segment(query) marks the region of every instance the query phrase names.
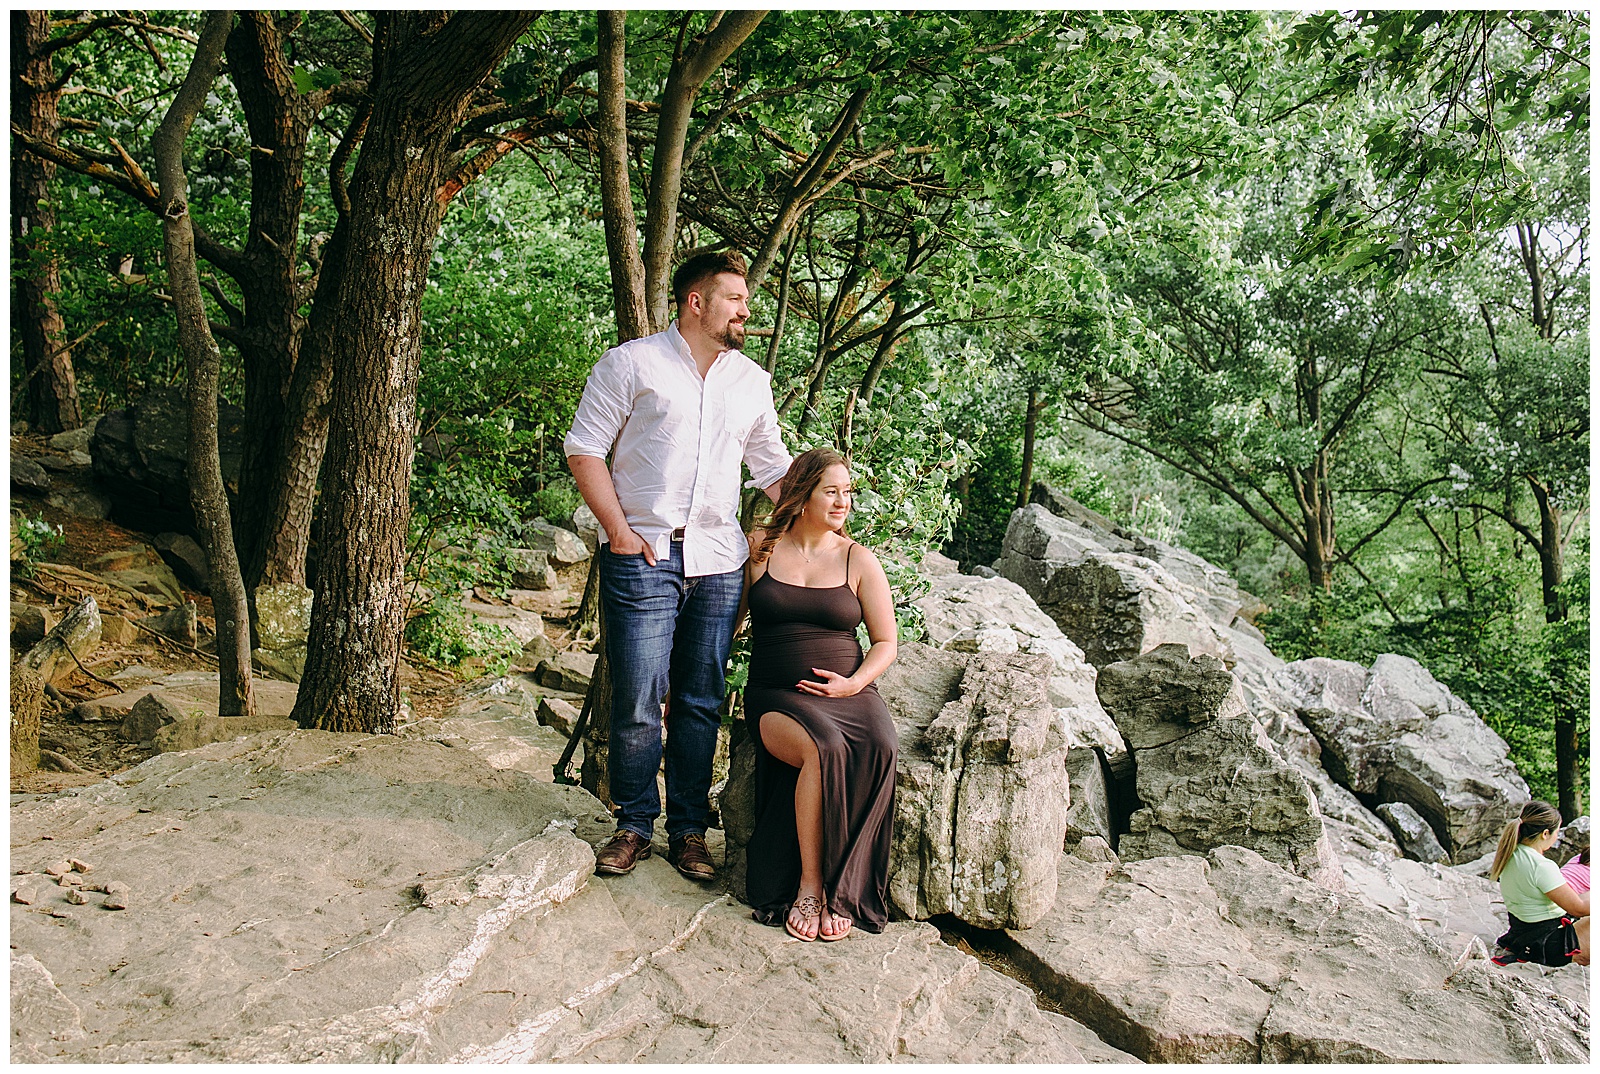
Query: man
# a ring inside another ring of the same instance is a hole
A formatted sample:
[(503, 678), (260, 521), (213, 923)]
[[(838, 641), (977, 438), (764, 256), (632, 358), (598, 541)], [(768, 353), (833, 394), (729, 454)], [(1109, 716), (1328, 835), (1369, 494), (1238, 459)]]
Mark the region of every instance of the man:
[(748, 464), (754, 481), (776, 502), (791, 459), (781, 442), (768, 374), (740, 351), (749, 314), (745, 261), (733, 252), (690, 257), (673, 276), (679, 319), (664, 332), (627, 342), (604, 353), (591, 372), (564, 447), (579, 490), (601, 525), (600, 591), (612, 680), (609, 774), (611, 796), (618, 809), (618, 830), (597, 855), (597, 873), (624, 875), (649, 854), (654, 822), (661, 811), (656, 779), (662, 756), (661, 703), (670, 695), (665, 773), (668, 858), (685, 877), (709, 881), (716, 874), (704, 840), (713, 755), (748, 546), (738, 519), (741, 462)]

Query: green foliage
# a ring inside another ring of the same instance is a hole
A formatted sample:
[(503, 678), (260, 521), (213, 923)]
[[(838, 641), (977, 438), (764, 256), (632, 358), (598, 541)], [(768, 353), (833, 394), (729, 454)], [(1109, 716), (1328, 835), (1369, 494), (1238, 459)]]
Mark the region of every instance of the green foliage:
[(23, 558), (16, 562), (19, 573), (26, 577), (32, 574), (38, 563), (47, 559), (65, 545), (65, 538), (62, 528), (45, 520), (42, 515), (30, 518), (23, 513), (12, 511), (12, 531), (14, 539), (20, 543)]
[(459, 668), (462, 663), (473, 658), (484, 658), (483, 673), (493, 676), (503, 675), (514, 657), (520, 653), (521, 647), (514, 635), (502, 625), (483, 622), (467, 615), (456, 600), (441, 599), (435, 601), (421, 614), (410, 619), (406, 628), (406, 638), (413, 654), (431, 663), (448, 668)]

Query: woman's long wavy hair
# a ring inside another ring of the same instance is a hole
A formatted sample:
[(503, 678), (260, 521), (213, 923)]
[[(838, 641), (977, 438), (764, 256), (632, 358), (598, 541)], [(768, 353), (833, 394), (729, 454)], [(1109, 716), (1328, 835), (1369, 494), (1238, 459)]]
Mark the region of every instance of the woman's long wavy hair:
[(1535, 837), (1547, 830), (1558, 830), (1562, 824), (1562, 817), (1558, 810), (1543, 801), (1534, 800), (1523, 805), (1519, 817), (1509, 820), (1502, 832), (1489, 873), (1489, 879), (1496, 881), (1509, 863), (1516, 848), (1519, 844)]
[[(826, 471), (834, 465), (848, 465), (845, 457), (836, 451), (826, 448), (816, 448), (805, 452), (794, 460), (785, 479), (781, 496), (771, 513), (759, 522), (765, 533), (764, 539), (752, 555), (752, 562), (756, 565), (763, 563), (770, 555), (777, 542), (792, 526), (819, 485)], [(843, 536), (847, 536), (845, 526), (841, 525), (838, 532)]]

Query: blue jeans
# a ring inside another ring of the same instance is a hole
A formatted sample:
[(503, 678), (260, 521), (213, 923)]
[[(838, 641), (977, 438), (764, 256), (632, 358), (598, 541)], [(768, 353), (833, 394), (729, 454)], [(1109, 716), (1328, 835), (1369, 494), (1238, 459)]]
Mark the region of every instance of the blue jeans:
[(661, 703), (670, 695), (665, 769), (667, 834), (669, 839), (706, 831), (711, 772), (725, 690), (725, 674), (743, 583), (743, 571), (684, 578), (681, 542), (672, 541), (670, 556), (651, 567), (641, 555), (616, 555), (603, 543), (600, 548), (600, 596), (605, 622), (612, 688), (611, 726), (609, 736), (609, 780), (611, 797), (618, 809), (618, 826), (649, 839), (661, 808), (656, 780), (663, 753)]

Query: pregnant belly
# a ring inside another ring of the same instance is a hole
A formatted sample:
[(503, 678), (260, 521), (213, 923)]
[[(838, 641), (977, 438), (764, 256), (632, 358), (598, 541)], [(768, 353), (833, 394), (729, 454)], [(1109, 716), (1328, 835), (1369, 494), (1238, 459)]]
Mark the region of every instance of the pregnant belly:
[(794, 626), (760, 632), (753, 642), (750, 670), (751, 686), (793, 689), (799, 680), (819, 681), (814, 669), (824, 669), (846, 676), (853, 674), (861, 665), (862, 653), (854, 634), (818, 627)]

